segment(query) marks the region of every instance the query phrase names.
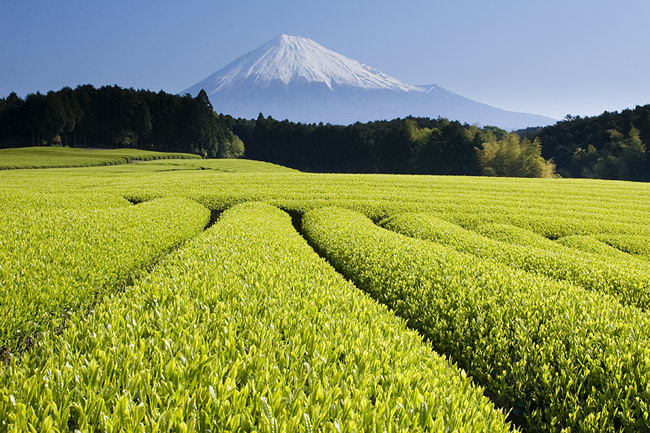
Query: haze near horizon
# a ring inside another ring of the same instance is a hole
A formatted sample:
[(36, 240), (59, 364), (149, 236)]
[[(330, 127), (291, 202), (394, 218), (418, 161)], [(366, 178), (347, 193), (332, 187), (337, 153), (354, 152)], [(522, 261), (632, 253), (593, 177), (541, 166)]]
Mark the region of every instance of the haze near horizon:
[(348, 125), (353, 123), (402, 118), (409, 116), (433, 118), (441, 117), (479, 126), (493, 125), (508, 130), (547, 125), (555, 123), (552, 118), (526, 113), (510, 112), (471, 100), (448, 90), (435, 83), (420, 86), (405, 82), (385, 74), (370, 65), (366, 65), (328, 49), (310, 39), (298, 36), (282, 34), (263, 45), (243, 55), (225, 67), (179, 93), (196, 96), (203, 90), (217, 111), (240, 118), (253, 119), (261, 113), (277, 119), (305, 123), (324, 123)]
[(625, 0), (614, 4), (602, 1), (490, 2), (471, 1), (439, 2), (411, 1), (397, 5), (392, 2), (332, 2), (324, 3), (289, 1), (279, 5), (254, 0), (222, 5), (202, 0), (181, 6), (171, 1), (133, 3), (121, 0), (105, 4), (90, 4), (77, 0), (65, 3), (37, 0), (30, 2), (0, 4), (0, 45), (5, 67), (0, 70), (0, 98), (15, 90), (20, 95), (88, 83), (178, 92), (281, 33), (304, 36), (407, 83), (420, 84), (436, 83), (463, 96), (507, 110), (533, 113), (560, 119), (566, 115), (592, 115), (650, 103), (650, 57), (646, 56), (648, 33), (645, 23), (650, 16), (650, 4), (640, 0)]

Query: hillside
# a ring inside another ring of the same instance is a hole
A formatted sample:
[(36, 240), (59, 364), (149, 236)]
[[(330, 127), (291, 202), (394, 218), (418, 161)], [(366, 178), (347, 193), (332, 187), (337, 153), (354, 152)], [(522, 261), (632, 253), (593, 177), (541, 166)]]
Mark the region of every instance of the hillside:
[(134, 149), (82, 149), (59, 147), (28, 147), (18, 148), (0, 149), (0, 170), (15, 169), (64, 168), (122, 165), (137, 162), (137, 166), (120, 167), (115, 171), (140, 171), (145, 167), (153, 172), (158, 171), (191, 170), (210, 170), (226, 172), (296, 172), (296, 170), (276, 164), (260, 161), (241, 159), (203, 159), (200, 155), (171, 152), (159, 152)]
[(201, 159), (199, 155), (180, 153), (167, 153), (134, 149), (82, 149), (59, 147), (28, 147), (24, 148), (18, 148), (0, 149), (0, 170), (9, 169), (40, 168), (69, 167), (82, 167), (124, 164), (130, 162), (163, 159)]
[(478, 432), (537, 431), (615, 432), (644, 430), (650, 373), (650, 270), (649, 229), (650, 188), (647, 184), (591, 180), (480, 178), (476, 177), (319, 174), (281, 171), (234, 172), (256, 164), (238, 160), (164, 160), (102, 167), (0, 171), (0, 243), (0, 276), (6, 295), (0, 303), (0, 431), (126, 430), (203, 431), (220, 429), (277, 431), (452, 430)]

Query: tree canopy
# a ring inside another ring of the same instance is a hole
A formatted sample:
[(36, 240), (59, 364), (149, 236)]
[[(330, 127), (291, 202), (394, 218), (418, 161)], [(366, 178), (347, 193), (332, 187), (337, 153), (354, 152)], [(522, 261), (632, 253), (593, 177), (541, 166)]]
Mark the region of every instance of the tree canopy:
[(564, 177), (580, 177), (645, 181), (650, 181), (650, 150), (646, 145), (650, 140), (650, 104), (617, 112), (605, 112), (598, 116), (590, 117), (568, 116), (561, 122), (536, 130), (526, 131), (521, 134), (531, 139), (535, 134), (542, 140), (542, 155), (546, 158), (553, 158), (559, 174)]
[(206, 93), (202, 91), (194, 98), (188, 94), (181, 96), (165, 93), (121, 88), (117, 86), (104, 86), (97, 89), (91, 85), (83, 85), (73, 89), (66, 87), (58, 91), (30, 94), (23, 100), (14, 93), (0, 100), (0, 147), (12, 147), (54, 145), (65, 145), (74, 147), (125, 148), (196, 153), (209, 157), (241, 157), (244, 152), (243, 142), (225, 125), (214, 111)]
[(541, 155), (541, 141), (537, 137), (532, 141), (526, 138), (522, 139), (515, 133), (510, 133), (499, 139), (491, 132), (487, 132), (487, 140), (483, 142), (481, 148), (477, 148), (478, 158), (484, 175), (493, 176), (522, 177), (553, 177), (555, 173), (555, 166), (552, 160), (546, 161)]

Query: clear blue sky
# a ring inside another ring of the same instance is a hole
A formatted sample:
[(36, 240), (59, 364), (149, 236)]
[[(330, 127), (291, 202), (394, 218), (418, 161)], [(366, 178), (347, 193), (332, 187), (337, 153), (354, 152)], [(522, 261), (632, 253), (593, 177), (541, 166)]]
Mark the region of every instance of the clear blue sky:
[(83, 0), (0, 0), (0, 97), (16, 91), (19, 95), (87, 83), (179, 92), (279, 34), (301, 35), (414, 85), (435, 83), (471, 99), (508, 109), (562, 118), (566, 114), (591, 115), (650, 103), (650, 0), (539, 0), (317, 1), (306, 0), (274, 2), (269, 0), (195, 1), (162, 0), (152, 1), (130, 0), (95, 1)]

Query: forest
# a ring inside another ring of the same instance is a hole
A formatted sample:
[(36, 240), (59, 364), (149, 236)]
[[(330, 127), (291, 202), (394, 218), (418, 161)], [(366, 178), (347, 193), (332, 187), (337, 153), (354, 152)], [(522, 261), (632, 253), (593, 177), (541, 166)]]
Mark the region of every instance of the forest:
[(92, 148), (132, 148), (170, 152), (189, 152), (212, 158), (232, 158), (243, 157), (280, 164), (304, 171), (319, 172), (510, 176), (515, 177), (575, 177), (646, 181), (650, 180), (650, 157), (646, 144), (650, 139), (650, 105), (614, 112), (607, 112), (595, 117), (568, 116), (554, 125), (511, 132), (492, 126), (481, 127), (441, 118), (436, 119), (411, 117), (345, 125), (295, 123), (260, 114), (256, 119), (243, 119), (215, 113), (205, 91), (201, 91), (196, 97), (108, 86), (96, 88), (91, 85), (83, 85), (73, 89), (66, 87), (58, 91), (30, 94), (23, 99), (14, 93), (0, 100), (0, 147), (61, 146)]
[(277, 120), (260, 115), (256, 120), (236, 119), (226, 116), (219, 116), (246, 144), (246, 157), (283, 164), (306, 171), (462, 175), (481, 175), (527, 177), (548, 177), (593, 178), (636, 181), (650, 181), (650, 150), (646, 145), (650, 140), (650, 104), (617, 112), (608, 112), (592, 117), (569, 116), (551, 126), (508, 132), (493, 126), (479, 127), (445, 119), (415, 118), (398, 119), (354, 124), (350, 126), (314, 124), (309, 125)]
[(523, 136), (529, 137), (538, 136), (542, 143), (542, 155), (546, 158), (553, 158), (559, 174), (564, 177), (577, 177), (645, 181), (650, 181), (650, 150), (646, 145), (650, 140), (650, 104), (616, 112), (605, 112), (600, 115), (591, 117), (567, 116), (564, 120), (545, 128), (521, 131)]
[(349, 126), (293, 123), (286, 120), (280, 121), (261, 115), (255, 120), (235, 119), (229, 116), (221, 116), (222, 122), (246, 143), (246, 157), (277, 163), (306, 171), (319, 172), (463, 175), (489, 175), (523, 177), (549, 177), (554, 174), (552, 164), (542, 158), (539, 140), (520, 139), (518, 135), (495, 127), (481, 128), (442, 118), (435, 119), (410, 117), (403, 119), (353, 124)]
[(64, 146), (90, 148), (131, 148), (169, 152), (185, 152), (199, 154), (205, 157), (238, 157), (244, 154), (243, 144), (232, 132), (221, 124), (205, 92), (201, 92), (194, 98), (189, 95), (180, 96), (166, 93), (121, 88), (117, 86), (104, 86), (97, 89), (91, 85), (83, 85), (72, 89), (68, 87), (43, 94), (39, 92), (30, 94), (24, 99), (12, 92), (7, 98), (0, 99), (0, 147), (49, 146)]

